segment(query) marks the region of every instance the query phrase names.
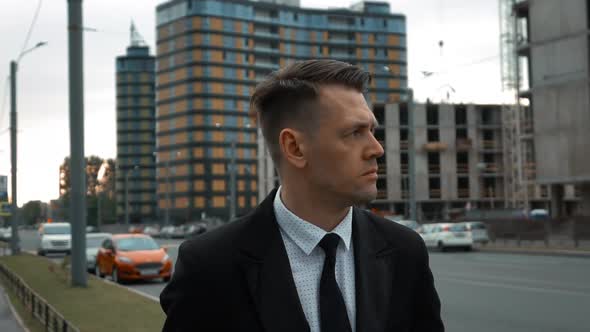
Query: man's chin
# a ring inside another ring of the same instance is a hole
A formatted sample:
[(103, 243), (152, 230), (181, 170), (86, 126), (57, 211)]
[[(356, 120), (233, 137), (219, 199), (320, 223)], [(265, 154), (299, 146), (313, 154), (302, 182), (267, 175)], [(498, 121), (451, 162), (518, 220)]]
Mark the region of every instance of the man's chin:
[(373, 201), (377, 198), (377, 193), (376, 189), (371, 191), (361, 192), (356, 193), (355, 198), (354, 196), (355, 204), (356, 205), (369, 203)]

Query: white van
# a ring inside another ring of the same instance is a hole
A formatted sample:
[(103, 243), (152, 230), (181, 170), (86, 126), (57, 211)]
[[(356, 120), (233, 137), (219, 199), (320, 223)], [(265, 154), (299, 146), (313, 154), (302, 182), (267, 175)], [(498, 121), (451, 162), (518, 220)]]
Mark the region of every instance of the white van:
[(38, 232), (38, 242), (37, 251), (38, 255), (42, 256), (48, 253), (60, 253), (71, 254), (71, 227), (69, 223), (44, 223), (40, 225)]

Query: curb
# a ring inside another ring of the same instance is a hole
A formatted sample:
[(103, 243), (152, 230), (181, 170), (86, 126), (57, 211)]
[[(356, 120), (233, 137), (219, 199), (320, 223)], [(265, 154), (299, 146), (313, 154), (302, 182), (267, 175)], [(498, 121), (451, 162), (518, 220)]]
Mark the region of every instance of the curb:
[(151, 295), (146, 294), (135, 289), (126, 287), (117, 283), (111, 281), (105, 278), (97, 278), (96, 276), (92, 276), (95, 278), (104, 282), (126, 290), (130, 291), (146, 298), (154, 301), (158, 303), (159, 303), (160, 299), (156, 297)]
[(10, 310), (12, 313), (15, 319), (20, 326), (23, 330), (25, 332), (30, 332), (30, 331), (26, 326), (17, 311), (14, 307), (5, 289), (3, 287), (5, 298)]
[(590, 251), (579, 251), (563, 249), (536, 249), (514, 248), (500, 248), (478, 247), (473, 249), (478, 252), (489, 253), (514, 254), (532, 255), (541, 256), (554, 256), (569, 257), (586, 258), (590, 258)]

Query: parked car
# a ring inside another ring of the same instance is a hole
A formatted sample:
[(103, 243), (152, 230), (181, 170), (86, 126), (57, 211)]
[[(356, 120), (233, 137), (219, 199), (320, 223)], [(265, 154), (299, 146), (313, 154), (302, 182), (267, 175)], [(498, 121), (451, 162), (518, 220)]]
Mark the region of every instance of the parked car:
[(6, 227), (4, 228), (0, 228), (0, 240), (4, 241), (8, 241), (11, 239), (12, 235), (12, 231), (10, 227)]
[(486, 224), (482, 222), (465, 222), (464, 224), (467, 226), (468, 234), (472, 239), (474, 243), (478, 243), (487, 244), (490, 240), (489, 235)]
[(147, 235), (149, 235), (153, 237), (158, 237), (160, 233), (159, 228), (156, 226), (147, 226), (143, 229), (143, 233)]
[(40, 225), (38, 232), (37, 249), (38, 255), (42, 256), (51, 253), (61, 253), (70, 254), (71, 250), (71, 227), (69, 223), (44, 223)]
[(100, 278), (110, 274), (113, 281), (119, 283), (126, 280), (144, 280), (161, 278), (165, 283), (170, 280), (172, 268), (172, 262), (165, 250), (158, 245), (152, 237), (142, 234), (117, 234), (109, 238), (105, 239), (99, 249), (96, 261), (95, 273)]
[(172, 238), (172, 235), (175, 229), (175, 227), (173, 226), (164, 226), (160, 231), (159, 237), (164, 238)]
[[(427, 247), (432, 248), (436, 248), (442, 252), (451, 247), (458, 248), (462, 248), (466, 250), (471, 250), (473, 245), (473, 241), (469, 233), (466, 225), (462, 223), (455, 224), (449, 223), (438, 223), (428, 227), (428, 231), (424, 231), (421, 234)], [(422, 228), (424, 230), (424, 224)]]
[(96, 265), (96, 260), (99, 248), (100, 248), (102, 243), (108, 238), (109, 238), (113, 235), (109, 233), (87, 233), (86, 236), (86, 254), (87, 268), (88, 272), (93, 273)]
[(188, 225), (187, 226), (185, 230), (185, 237), (188, 238), (196, 236), (205, 233), (207, 230), (207, 226), (205, 223), (199, 222), (200, 223), (195, 223)]

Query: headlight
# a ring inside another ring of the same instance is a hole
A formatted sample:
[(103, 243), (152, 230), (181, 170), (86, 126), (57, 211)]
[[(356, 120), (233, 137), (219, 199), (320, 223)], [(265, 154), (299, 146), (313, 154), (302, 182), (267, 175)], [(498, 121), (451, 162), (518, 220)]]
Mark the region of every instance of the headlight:
[(118, 257), (117, 259), (121, 262), (122, 262), (130, 264), (133, 262), (130, 258), (126, 257)]
[(163, 258), (161, 262), (164, 263), (169, 260), (169, 256), (167, 253)]

